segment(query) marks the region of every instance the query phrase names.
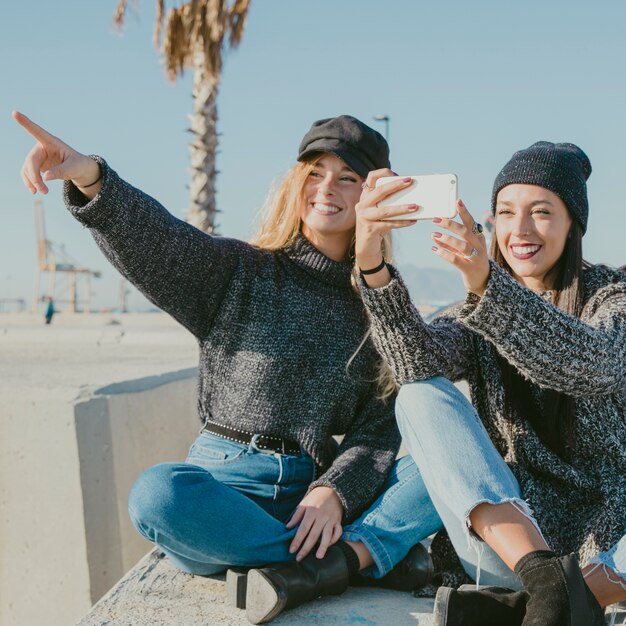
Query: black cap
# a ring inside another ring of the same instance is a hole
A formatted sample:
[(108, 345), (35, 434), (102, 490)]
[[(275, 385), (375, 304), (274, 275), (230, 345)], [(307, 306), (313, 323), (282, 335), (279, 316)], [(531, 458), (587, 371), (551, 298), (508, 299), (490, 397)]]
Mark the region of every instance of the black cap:
[(370, 171), (383, 168), (390, 168), (388, 143), (382, 135), (359, 120), (349, 115), (342, 115), (337, 117), (322, 119), (313, 123), (310, 129), (304, 137), (299, 147), (298, 161), (305, 161), (317, 154), (326, 152), (334, 154), (339, 157), (358, 175), (365, 178)]
[(528, 184), (540, 186), (553, 192), (563, 201), (571, 214), (580, 224), (584, 233), (587, 227), (588, 213), (588, 203), (586, 182), (592, 171), (590, 160), (581, 148), (571, 143), (555, 143), (540, 141), (523, 150), (516, 152), (495, 179), (492, 195), (492, 211), (495, 212), (496, 200), (499, 191), (506, 186), (512, 184)]

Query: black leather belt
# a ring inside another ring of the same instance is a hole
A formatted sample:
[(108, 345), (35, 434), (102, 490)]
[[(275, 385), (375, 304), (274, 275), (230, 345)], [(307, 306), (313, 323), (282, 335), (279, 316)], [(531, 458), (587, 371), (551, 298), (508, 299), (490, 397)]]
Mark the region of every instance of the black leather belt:
[[(232, 427), (208, 421), (207, 420), (202, 431), (242, 444), (249, 445), (256, 433), (238, 430)], [(300, 446), (297, 442), (267, 435), (259, 435), (254, 443), (260, 449), (273, 451), (277, 453), (295, 455), (300, 454)]]

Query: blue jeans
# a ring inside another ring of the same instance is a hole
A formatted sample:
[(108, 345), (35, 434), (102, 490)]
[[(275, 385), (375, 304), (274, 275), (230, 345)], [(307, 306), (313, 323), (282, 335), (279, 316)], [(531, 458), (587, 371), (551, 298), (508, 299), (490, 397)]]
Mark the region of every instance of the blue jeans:
[[(404, 442), (420, 471), (433, 503), (441, 518), (466, 572), (474, 579), (480, 576), (480, 583), (521, 589), (521, 582), (488, 545), (478, 539), (469, 526), (469, 512), (480, 503), (510, 503), (537, 525), (514, 476), (495, 448), (473, 406), (451, 382), (441, 376), (406, 385), (401, 388), (396, 405), (396, 416)], [(597, 556), (594, 560), (609, 567), (622, 578), (622, 587), (626, 581), (626, 538), (610, 550)]]
[[(230, 566), (260, 566), (294, 559), (288, 549), (297, 529), (288, 530), (285, 525), (304, 496), (315, 475), (314, 461), (306, 454), (290, 455), (261, 450), (255, 445), (256, 435), (249, 445), (242, 445), (204, 432), (193, 442), (186, 463), (164, 463), (149, 468), (136, 481), (129, 496), (129, 513), (137, 530), (161, 549), (177, 567), (186, 572), (202, 575), (216, 574)], [(384, 575), (403, 558), (411, 547), (441, 527), (442, 523), (427, 493), (415, 463), (408, 456), (396, 462), (384, 488), (369, 508), (356, 520), (344, 528), (343, 539), (364, 542), (375, 562), (364, 574), (377, 578)]]

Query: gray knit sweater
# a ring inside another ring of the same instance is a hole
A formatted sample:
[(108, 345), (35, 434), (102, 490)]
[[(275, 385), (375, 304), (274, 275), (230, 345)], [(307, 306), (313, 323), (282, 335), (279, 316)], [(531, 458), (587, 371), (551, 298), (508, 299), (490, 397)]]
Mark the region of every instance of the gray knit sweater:
[[(519, 481), (523, 495), (533, 509), (549, 545), (559, 553), (578, 552), (582, 563), (587, 563), (597, 552), (607, 550), (624, 535), (626, 524), (626, 276), (603, 266), (595, 266), (584, 272), (585, 304), (581, 319), (565, 314), (548, 301), (548, 294), (538, 295), (527, 289), (492, 262), (486, 293), (481, 298), (469, 293), (464, 303), (428, 324), (422, 320), (396, 270), (392, 270), (393, 279), (385, 288), (369, 289), (361, 283), (362, 294), (372, 320), (374, 343), (391, 367), (399, 384), (441, 375), (453, 380), (468, 379), (473, 403), (495, 445)], [(506, 416), (502, 381), (496, 357), (497, 352), (515, 366), (528, 380), (541, 388), (556, 390), (576, 398), (576, 447), (567, 463), (544, 445), (529, 423), (516, 416)]]
[[(192, 332), (199, 341), (198, 411), (201, 417), (241, 430), (296, 440), (318, 465), (318, 477), (310, 488), (323, 485), (335, 488), (344, 506), (344, 521), (351, 521), (374, 499), (392, 467), (401, 440), (393, 414), (393, 398), (384, 403), (375, 396), (379, 357), (369, 338), (348, 367), (348, 360), (357, 350), (368, 329), (368, 320), (358, 292), (350, 285), (351, 265), (326, 258), (302, 236), (290, 248), (274, 252), (260, 250), (238, 240), (209, 236), (170, 215), (158, 202), (120, 179), (102, 159), (97, 159), (102, 167), (103, 187), (90, 203), (70, 182), (65, 184), (65, 201), (71, 213), (87, 227), (110, 262), (154, 303)], [(338, 449), (332, 436), (346, 434)]]

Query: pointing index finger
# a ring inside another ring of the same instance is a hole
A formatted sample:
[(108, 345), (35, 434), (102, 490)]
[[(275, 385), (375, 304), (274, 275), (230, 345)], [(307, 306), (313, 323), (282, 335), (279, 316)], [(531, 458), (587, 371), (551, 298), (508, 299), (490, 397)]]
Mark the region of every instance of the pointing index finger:
[(43, 144), (57, 141), (57, 138), (35, 123), (23, 114), (17, 111), (13, 111), (12, 115), (14, 120), (38, 141)]

